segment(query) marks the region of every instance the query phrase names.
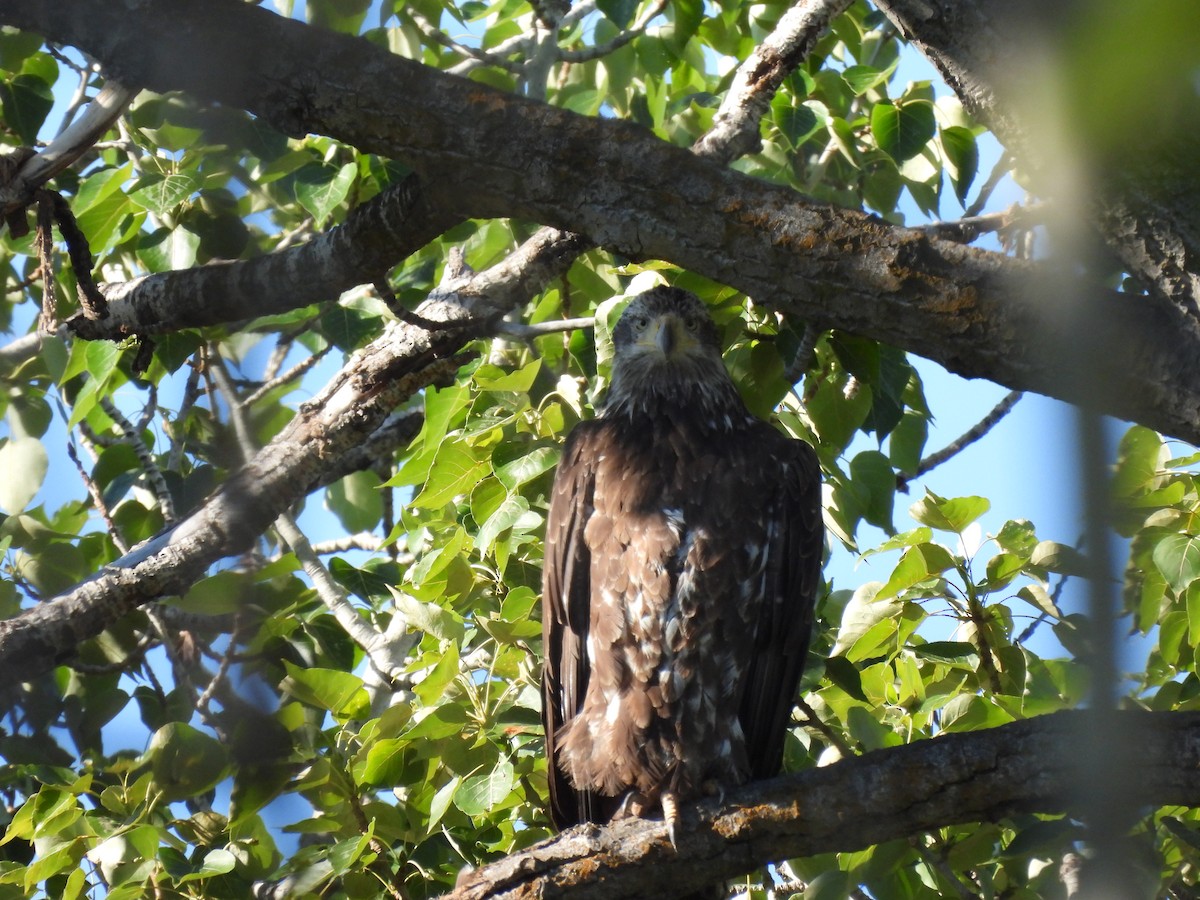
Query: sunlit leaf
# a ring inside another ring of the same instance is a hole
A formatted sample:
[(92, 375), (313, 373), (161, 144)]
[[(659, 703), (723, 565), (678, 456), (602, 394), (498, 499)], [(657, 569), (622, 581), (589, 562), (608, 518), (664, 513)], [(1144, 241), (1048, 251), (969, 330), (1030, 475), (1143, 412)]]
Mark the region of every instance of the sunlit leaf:
[(961, 534), (968, 526), (990, 509), (990, 503), (986, 498), (975, 496), (945, 499), (927, 490), (924, 498), (911, 506), (909, 512), (915, 520), (932, 528)]
[(871, 129), (878, 147), (898, 162), (902, 162), (916, 155), (933, 137), (936, 132), (936, 124), (932, 104), (925, 101), (913, 101), (898, 106), (882, 101), (871, 108)]

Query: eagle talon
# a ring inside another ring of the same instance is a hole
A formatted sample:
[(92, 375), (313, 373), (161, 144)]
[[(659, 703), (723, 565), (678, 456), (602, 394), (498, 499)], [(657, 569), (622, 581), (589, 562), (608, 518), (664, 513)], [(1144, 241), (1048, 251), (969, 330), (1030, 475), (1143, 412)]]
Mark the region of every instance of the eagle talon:
[(673, 849), (678, 851), (676, 839), (676, 827), (679, 817), (678, 799), (674, 793), (662, 793), (661, 802), (669, 840)]

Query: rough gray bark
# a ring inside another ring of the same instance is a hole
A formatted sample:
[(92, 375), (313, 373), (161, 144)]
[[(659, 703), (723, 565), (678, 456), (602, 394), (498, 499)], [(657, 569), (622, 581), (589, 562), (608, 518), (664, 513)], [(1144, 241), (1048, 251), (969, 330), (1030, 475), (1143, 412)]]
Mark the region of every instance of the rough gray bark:
[[(536, 897), (604, 898), (675, 897), (719, 879), (735, 877), (769, 861), (858, 849), (953, 824), (999, 821), (1019, 813), (1079, 813), (1079, 792), (1090, 789), (1079, 777), (1078, 747), (1089, 739), (1094, 723), (1089, 712), (1062, 712), (971, 733), (952, 734), (868, 754), (829, 766), (754, 784), (728, 796), (724, 805), (712, 801), (687, 812), (677, 832), (678, 851), (671, 846), (663, 823), (630, 818), (604, 828), (580, 826), (522, 852), (464, 875), (448, 898), (463, 900)], [(1137, 754), (1125, 775), (1132, 801), (1149, 806), (1200, 804), (1200, 714), (1127, 711), (1114, 714), (1119, 733), (1136, 737)]]
[(1053, 316), (1055, 293), (1063, 287), (1046, 267), (944, 242), (867, 216), (809, 202), (789, 191), (717, 167), (628, 123), (586, 118), (424, 68), (357, 39), (319, 31), (246, 5), (195, 0), (145, 0), (132, 15), (102, 0), (60, 0), (52, 10), (37, 0), (10, 0), (0, 8), (0, 20), (84, 49), (126, 81), (246, 108), (289, 133), (321, 131), (372, 152), (404, 160), (423, 174), (427, 201), (463, 215), (519, 217), (567, 229), (632, 258), (663, 258), (730, 285), (800, 318), (885, 341), (940, 362), (952, 371), (1070, 400), (1080, 399), (1085, 386), (1064, 378), (1058, 348), (1071, 345), (1100, 364), (1106, 378), (1129, 388), (1104, 397), (1106, 411), (1194, 442), (1200, 441), (1200, 371), (1194, 364), (1200, 337), (1178, 309), (1137, 302), (1097, 287), (1085, 289), (1095, 308), (1085, 329)]

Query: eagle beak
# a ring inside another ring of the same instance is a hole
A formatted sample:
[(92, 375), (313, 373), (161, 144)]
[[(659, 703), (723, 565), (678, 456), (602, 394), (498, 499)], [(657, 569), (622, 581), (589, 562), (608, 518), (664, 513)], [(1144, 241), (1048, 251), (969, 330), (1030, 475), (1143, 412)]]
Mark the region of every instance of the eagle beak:
[(663, 356), (669, 358), (677, 344), (676, 323), (674, 317), (664, 317), (655, 321), (654, 328), (653, 341)]
[(663, 359), (673, 359), (681, 355), (685, 355), (692, 351), (696, 345), (696, 341), (688, 332), (681, 319), (671, 314), (666, 314), (652, 320), (639, 342), (643, 347), (652, 348), (662, 355)]

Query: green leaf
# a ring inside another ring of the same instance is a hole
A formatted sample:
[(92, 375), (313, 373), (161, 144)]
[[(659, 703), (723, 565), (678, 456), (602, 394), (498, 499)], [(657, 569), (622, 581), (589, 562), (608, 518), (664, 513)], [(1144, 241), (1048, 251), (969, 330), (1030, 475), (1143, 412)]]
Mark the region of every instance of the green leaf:
[(476, 549), (482, 553), (489, 552), (501, 533), (513, 527), (530, 511), (528, 502), (520, 495), (510, 494), (481, 526), (474, 542)]
[(472, 489), (489, 471), (489, 461), (480, 458), (476, 449), (460, 441), (448, 441), (442, 445), (436, 454), (425, 485), (412, 503), (413, 507), (434, 509), (445, 505), (458, 496), (469, 494)]
[(205, 855), (199, 870), (179, 878), (177, 883), (182, 884), (192, 881), (201, 880), (228, 873), (233, 871), (237, 864), (237, 857), (231, 852), (223, 848), (215, 848), (208, 851)]
[[(1068, 545), (1052, 541), (1041, 541), (1034, 548), (1030, 556), (1030, 565), (1065, 575), (1088, 576), (1089, 570), (1086, 558), (1074, 548)], [(1200, 554), (1200, 547), (1196, 550)]]
[(35, 145), (40, 130), (55, 102), (52, 89), (41, 77), (20, 73), (7, 83), (0, 83), (0, 104), (5, 124), (17, 134), (25, 145)]
[(344, 528), (351, 533), (370, 531), (378, 525), (383, 513), (383, 495), (380, 489), (380, 480), (378, 475), (370, 471), (358, 471), (350, 474), (329, 486), (325, 492), (325, 506), (336, 515)]
[(844, 655), (869, 631), (877, 624), (886, 620), (897, 618), (903, 610), (903, 603), (893, 598), (876, 601), (876, 597), (880, 594), (883, 584), (879, 582), (867, 582), (857, 588), (843, 612), (835, 644), (830, 652), (831, 656)]
[(598, 0), (596, 5), (604, 15), (620, 29), (624, 29), (631, 23), (639, 5), (637, 0)]
[(334, 173), (330, 173), (328, 167), (321, 165), (306, 167), (297, 174), (295, 189), (297, 199), (319, 225), (323, 225), (334, 210), (346, 199), (358, 173), (358, 164), (351, 162), (344, 165)]
[(896, 476), (887, 457), (877, 450), (859, 452), (851, 461), (849, 466), (851, 481), (862, 505), (865, 519), (889, 533), (893, 531), (892, 513), (896, 488)]
[(956, 566), (956, 560), (945, 547), (932, 543), (924, 543), (912, 547), (905, 552), (888, 581), (875, 596), (876, 602), (895, 596), (907, 588)]
[(343, 719), (358, 718), (365, 714), (369, 707), (369, 699), (361, 678), (348, 672), (316, 667), (304, 668), (284, 660), (287, 675), (281, 682), (280, 688), (302, 702), (314, 707), (327, 710)]
[(401, 780), (406, 762), (406, 753), (413, 745), (409, 739), (387, 738), (376, 741), (370, 748), (360, 768), (356, 768), (354, 774), (357, 781), (366, 785), (383, 786), (398, 784)]
[(1200, 647), (1200, 584), (1193, 582), (1185, 590), (1184, 595), (1188, 624), (1188, 643), (1192, 648)]
[(1028, 520), (1010, 520), (1005, 523), (996, 537), (998, 546), (1027, 560), (1038, 542), (1033, 524)]
[(465, 622), (461, 616), (434, 603), (423, 602), (395, 589), (391, 589), (398, 614), (404, 616), (411, 629), (427, 633), (446, 641), (461, 641), (465, 632)]
[(202, 615), (220, 615), (236, 612), (243, 604), (249, 590), (250, 578), (249, 573), (231, 570), (224, 570), (202, 579), (191, 586), (184, 596), (171, 602), (171, 605), (190, 613)]
[(446, 687), (458, 676), (460, 658), (457, 645), (453, 643), (446, 643), (438, 661), (430, 671), (414, 686), (413, 691), (425, 706), (433, 706), (442, 700)]
[(30, 437), (12, 438), (0, 448), (0, 472), (4, 473), (0, 481), (0, 509), (12, 516), (24, 511), (41, 488), (48, 470), (48, 454), (40, 440)]
[(925, 498), (912, 505), (909, 511), (913, 519), (935, 529), (961, 534), (969, 525), (990, 509), (990, 503), (986, 498), (975, 496), (945, 499), (932, 492), (927, 490)]
[(968, 642), (950, 641), (933, 641), (912, 646), (913, 653), (921, 658), (943, 663), (969, 663), (973, 669), (978, 662), (978, 651), (975, 645)]
[(512, 790), (514, 782), (514, 771), (512, 763), (502, 756), (491, 770), (472, 775), (464, 780), (454, 795), (453, 801), (455, 806), (469, 816), (480, 816), (505, 799)]
[(1029, 603), (1040, 611), (1056, 619), (1062, 619), (1062, 613), (1047, 590), (1040, 584), (1034, 583), (1023, 587), (1017, 592), (1017, 596)]
[(189, 172), (182, 172), (154, 178), (127, 195), (134, 204), (158, 215), (163, 215), (172, 211), (194, 193), (202, 186), (202, 179), (196, 174)]
[(974, 133), (970, 129), (960, 126), (952, 126), (942, 130), (941, 139), (947, 162), (947, 166), (958, 200), (965, 206), (968, 193), (977, 173), (979, 160), (979, 155)]
[(1166, 464), (1170, 457), (1170, 451), (1159, 434), (1144, 426), (1134, 425), (1126, 432), (1119, 445), (1117, 462), (1112, 481), (1112, 490), (1117, 498), (1127, 498), (1158, 487)]
[(510, 491), (515, 491), (524, 484), (538, 477), (555, 466), (562, 452), (557, 444), (547, 442), (539, 445), (517, 457), (503, 461), (513, 450), (512, 444), (499, 444), (493, 452), (492, 463), (497, 479)]
[(936, 134), (936, 122), (932, 104), (921, 99), (896, 106), (888, 102), (879, 102), (872, 108), (870, 120), (871, 129), (878, 147), (899, 163), (916, 156)]
[(541, 359), (535, 359), (528, 364), (515, 371), (508, 372), (496, 366), (486, 364), (479, 367), (473, 375), (473, 380), (479, 389), (494, 392), (508, 392), (529, 393), (541, 368)]
[(167, 799), (178, 800), (206, 793), (226, 776), (228, 769), (227, 751), (224, 746), (214, 738), (182, 722), (171, 722), (158, 729), (151, 738), (144, 759), (151, 764), (155, 787), (163, 791)]
[(850, 66), (842, 72), (842, 77), (856, 97), (888, 81), (895, 70), (899, 60), (897, 58), (886, 68), (882, 69), (866, 65), (858, 65)]
[(932, 530), (923, 526), (906, 532), (897, 534), (877, 546), (862, 553), (860, 559), (864, 560), (876, 554), (898, 549), (905, 549), (918, 544), (928, 542), (932, 539)]

